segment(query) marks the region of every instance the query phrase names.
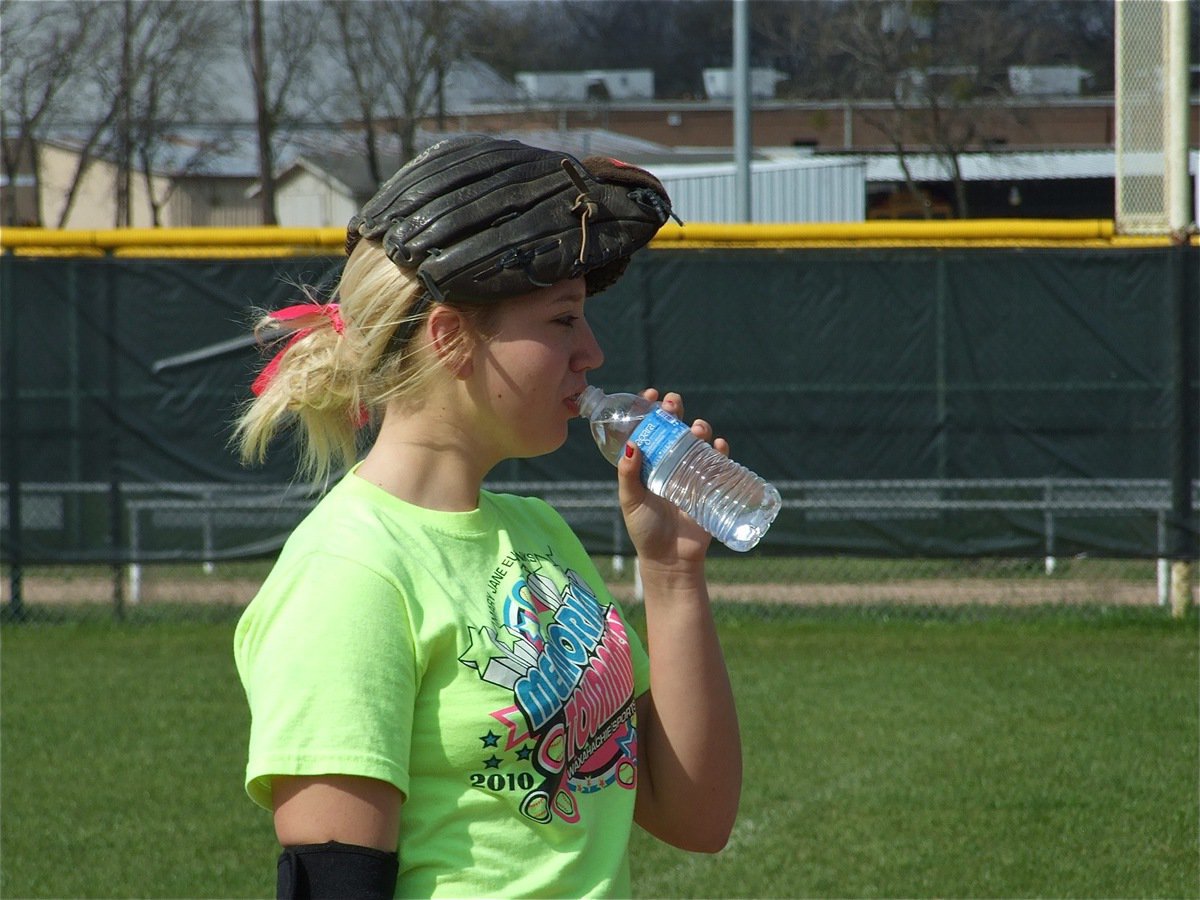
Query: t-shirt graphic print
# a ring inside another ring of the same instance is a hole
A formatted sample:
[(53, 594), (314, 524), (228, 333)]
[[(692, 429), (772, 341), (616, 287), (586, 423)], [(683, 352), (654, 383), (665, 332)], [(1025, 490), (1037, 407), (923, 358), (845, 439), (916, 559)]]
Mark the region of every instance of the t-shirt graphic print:
[(470, 778), (478, 788), (524, 791), (519, 812), (535, 823), (579, 822), (579, 795), (610, 789), (635, 789), (636, 781), (635, 677), (626, 627), (614, 605), (602, 603), (580, 576), (567, 569), (561, 585), (551, 575), (560, 572), (542, 556), (514, 551), (502, 560), (489, 581), (489, 608), (498, 624), (469, 627), (471, 646), (459, 659), (483, 681), (511, 692), (512, 704), (489, 711), (494, 727), (480, 737), (484, 749), (493, 751)]

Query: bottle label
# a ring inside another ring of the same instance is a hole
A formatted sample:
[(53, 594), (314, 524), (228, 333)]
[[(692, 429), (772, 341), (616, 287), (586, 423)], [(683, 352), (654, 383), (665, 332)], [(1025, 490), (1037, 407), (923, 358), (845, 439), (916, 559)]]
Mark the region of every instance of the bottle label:
[(686, 424), (674, 416), (660, 408), (656, 408), (642, 420), (632, 434), (630, 439), (641, 451), (643, 455), (641, 475), (644, 483), (648, 483), (651, 472), (671, 449), (683, 433), (691, 431)]

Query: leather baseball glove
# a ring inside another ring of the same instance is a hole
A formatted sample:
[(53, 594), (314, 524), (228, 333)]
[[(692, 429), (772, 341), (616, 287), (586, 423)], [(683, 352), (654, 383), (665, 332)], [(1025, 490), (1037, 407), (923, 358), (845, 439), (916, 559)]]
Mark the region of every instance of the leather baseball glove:
[(347, 254), (361, 238), (381, 241), (387, 255), (400, 267), (414, 269), (435, 301), (484, 302), (519, 294), (583, 274), (590, 295), (609, 287), (625, 270), (631, 254), (645, 245), (672, 214), (670, 200), (660, 181), (645, 170), (604, 157), (589, 157), (580, 161), (564, 153), (482, 136), (461, 136), (442, 141), (422, 153), (390, 178), (347, 226)]

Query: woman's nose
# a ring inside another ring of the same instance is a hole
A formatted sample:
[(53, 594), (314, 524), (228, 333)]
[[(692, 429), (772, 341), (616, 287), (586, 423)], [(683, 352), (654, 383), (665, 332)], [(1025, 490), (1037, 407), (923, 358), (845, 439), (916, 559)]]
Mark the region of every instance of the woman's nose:
[(600, 367), (604, 360), (604, 353), (598, 342), (590, 325), (585, 320), (580, 333), (580, 343), (575, 352), (572, 367), (575, 371), (585, 372)]

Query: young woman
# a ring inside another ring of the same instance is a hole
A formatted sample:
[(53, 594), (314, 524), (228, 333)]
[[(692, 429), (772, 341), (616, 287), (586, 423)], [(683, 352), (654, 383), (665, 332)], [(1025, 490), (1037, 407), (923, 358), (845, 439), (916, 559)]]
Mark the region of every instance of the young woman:
[[(725, 845), (735, 818), (742, 776), (735, 707), (709, 605), (703, 569), (709, 536), (679, 510), (645, 490), (632, 444), (617, 469), (620, 504), (643, 576), (649, 657), (568, 525), (543, 501), (483, 491), (482, 480), (499, 461), (548, 453), (562, 445), (588, 376), (604, 359), (586, 318), (589, 293), (607, 286), (670, 212), (665, 192), (647, 172), (592, 159), (580, 163), (519, 144), (471, 138), (437, 146), (395, 176), (351, 224), (350, 253), (334, 303), (301, 305), (267, 318), (266, 326), (292, 328), (293, 338), (264, 371), (238, 428), (245, 456), (259, 459), (279, 430), (295, 422), (310, 475), (326, 475), (345, 462), (353, 465), (295, 531), (237, 629), (234, 652), (252, 712), (247, 791), (272, 812), (280, 845), (278, 896), (628, 896), (627, 845), (632, 822), (682, 849), (714, 853)], [(480, 199), (499, 185), (529, 186), (531, 163), (575, 209), (552, 249), (533, 253), (560, 210), (536, 206), (514, 214), (508, 201), (503, 225), (524, 224), (521, 238), (496, 238), (495, 213)], [(433, 251), (413, 252), (412, 223), (437, 230), (438, 209), (469, 212), (439, 235)], [(657, 200), (634, 197), (648, 224), (631, 240), (622, 202), (657, 185)], [(480, 277), (497, 257), (518, 260), (519, 278), (500, 283)], [(482, 235), (469, 254), (479, 265), (435, 268)], [(370, 419), (376, 435), (359, 462), (355, 434)], [(663, 405), (682, 417), (682, 399), (668, 392)], [(711, 426), (697, 419), (692, 433), (711, 442)]]

